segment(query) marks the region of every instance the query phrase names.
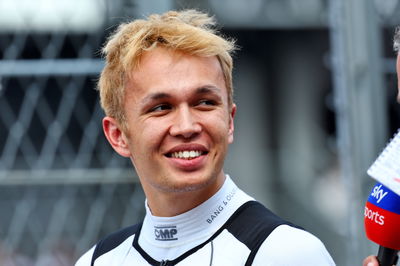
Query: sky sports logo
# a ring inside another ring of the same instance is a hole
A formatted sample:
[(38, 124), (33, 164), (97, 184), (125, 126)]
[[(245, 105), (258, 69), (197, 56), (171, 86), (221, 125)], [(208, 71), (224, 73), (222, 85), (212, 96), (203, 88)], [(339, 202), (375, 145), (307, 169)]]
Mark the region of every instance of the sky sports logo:
[(384, 225), (389, 218), (392, 221), (398, 221), (400, 217), (398, 217), (400, 214), (400, 197), (381, 184), (379, 182), (372, 190), (365, 207), (364, 212), (365, 222), (372, 222), (380, 226)]
[(365, 221), (367, 222), (367, 219), (381, 226), (385, 224), (385, 208), (381, 209), (386, 205), (387, 205), (385, 201), (381, 201), (386, 197), (390, 197), (389, 192), (386, 187), (385, 187), (381, 184), (378, 183), (372, 190), (372, 191), (365, 207), (364, 212)]
[(372, 189), (364, 210), (364, 221), (367, 238), (382, 246), (396, 250), (400, 250), (400, 232), (399, 228), (400, 220), (400, 196), (390, 190), (383, 185), (379, 183)]
[(179, 239), (175, 236), (178, 232), (176, 226), (155, 226), (154, 228), (155, 240), (162, 241), (170, 241), (177, 240)]

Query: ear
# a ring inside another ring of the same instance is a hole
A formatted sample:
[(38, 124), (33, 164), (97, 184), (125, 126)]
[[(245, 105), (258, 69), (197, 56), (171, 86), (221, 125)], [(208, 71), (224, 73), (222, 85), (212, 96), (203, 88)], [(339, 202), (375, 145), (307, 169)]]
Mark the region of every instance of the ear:
[(114, 118), (106, 116), (107, 117), (104, 117), (102, 122), (103, 128), (103, 130), (108, 141), (116, 152), (122, 156), (125, 157), (130, 157), (131, 154), (128, 143), (128, 139), (125, 134), (120, 128), (117, 122)]
[(229, 127), (228, 136), (228, 140), (230, 144), (233, 143), (234, 137), (233, 135), (234, 131), (234, 119), (236, 112), (236, 108), (237, 110), (236, 104), (233, 103), (231, 107), (231, 109), (229, 115), (230, 115), (229, 120)]

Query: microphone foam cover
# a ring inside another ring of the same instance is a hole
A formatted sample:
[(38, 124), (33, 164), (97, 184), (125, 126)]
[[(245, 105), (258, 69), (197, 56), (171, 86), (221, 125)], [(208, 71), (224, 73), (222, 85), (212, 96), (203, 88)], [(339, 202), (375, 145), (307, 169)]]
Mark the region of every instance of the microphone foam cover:
[(378, 182), (372, 190), (365, 207), (364, 214), (364, 221), (366, 234), (368, 239), (384, 247), (391, 248), (391, 249), (400, 250), (400, 196), (399, 196)]

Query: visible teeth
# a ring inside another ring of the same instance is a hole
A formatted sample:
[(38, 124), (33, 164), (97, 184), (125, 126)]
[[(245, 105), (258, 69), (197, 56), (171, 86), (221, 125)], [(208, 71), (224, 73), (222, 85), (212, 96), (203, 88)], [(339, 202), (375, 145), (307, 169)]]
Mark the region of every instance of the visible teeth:
[(200, 151), (195, 151), (191, 150), (193, 151), (181, 151), (172, 153), (172, 158), (188, 159), (192, 159), (202, 155), (202, 152)]

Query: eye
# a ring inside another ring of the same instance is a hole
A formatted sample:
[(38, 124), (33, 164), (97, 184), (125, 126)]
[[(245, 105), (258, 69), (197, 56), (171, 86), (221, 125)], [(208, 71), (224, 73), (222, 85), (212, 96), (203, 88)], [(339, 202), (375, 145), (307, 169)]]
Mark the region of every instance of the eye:
[(168, 104), (160, 104), (150, 109), (149, 112), (161, 112), (166, 111), (171, 109), (171, 106)]
[(211, 106), (216, 105), (216, 102), (212, 100), (205, 99), (200, 101), (199, 101), (198, 105), (202, 105)]

